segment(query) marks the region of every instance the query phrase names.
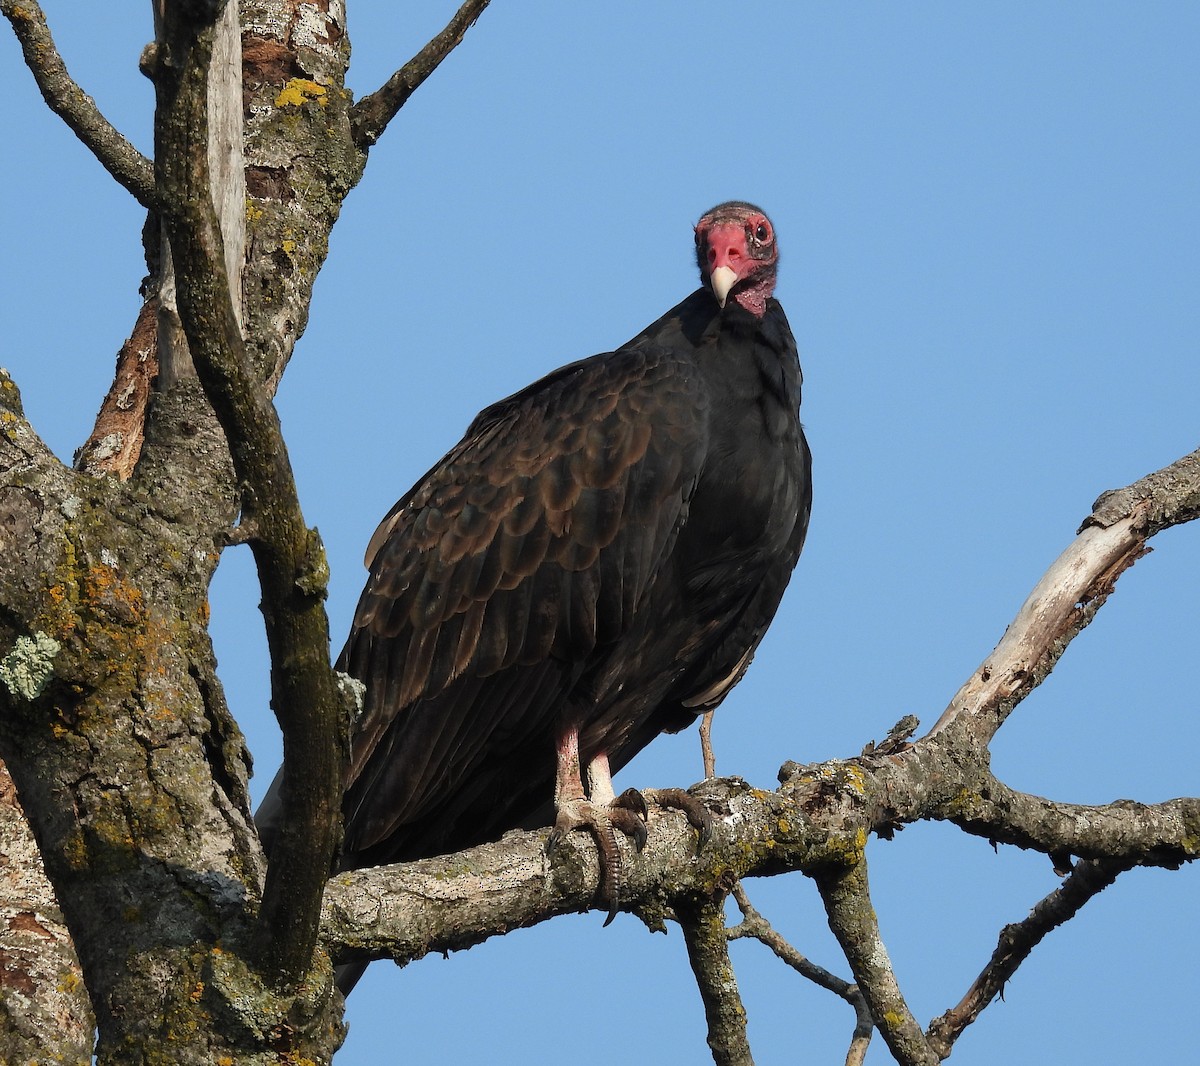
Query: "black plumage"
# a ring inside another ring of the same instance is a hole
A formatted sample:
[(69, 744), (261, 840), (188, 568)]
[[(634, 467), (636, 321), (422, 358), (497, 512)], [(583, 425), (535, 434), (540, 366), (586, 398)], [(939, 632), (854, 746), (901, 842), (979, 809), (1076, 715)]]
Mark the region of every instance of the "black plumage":
[[(512, 827), (554, 823), (550, 844), (577, 826), (591, 830), (601, 853), (601, 896), (615, 912), (620, 884), (613, 829), (645, 839), (645, 804), (637, 793), (614, 798), (610, 776), (660, 733), (680, 730), (721, 701), (744, 673), (780, 602), (805, 539), (811, 502), (810, 455), (799, 420), (801, 376), (795, 343), (783, 310), (773, 297), (778, 254), (773, 225), (759, 208), (735, 201), (713, 208), (695, 227), (702, 287), (618, 350), (570, 364), (481, 412), (456, 446), (401, 498), (381, 523), (367, 550), (368, 579), (337, 667), (363, 683), (363, 711), (354, 728), (344, 796), (345, 838), (338, 868), (351, 869), (448, 853), (498, 837)], [(256, 816), (267, 850), (284, 814), (278, 776)], [(366, 964), (359, 962), (340, 969), (339, 986), (348, 992)]]
[(370, 575), (337, 667), (365, 684), (364, 709), (355, 731), (345, 794), (344, 868), (373, 865), (459, 850), (526, 822), (556, 794), (556, 751), (577, 741), (580, 766), (616, 771), (661, 731), (678, 731), (721, 700), (744, 671), (775, 612), (803, 544), (811, 502), (810, 456), (798, 418), (801, 378), (795, 343), (782, 308), (772, 297), (777, 254), (771, 222), (753, 206), (734, 202), (712, 210), (696, 228), (702, 287), (621, 348), (562, 368), (481, 412), (460, 442), (395, 505), (371, 541), (366, 558)]

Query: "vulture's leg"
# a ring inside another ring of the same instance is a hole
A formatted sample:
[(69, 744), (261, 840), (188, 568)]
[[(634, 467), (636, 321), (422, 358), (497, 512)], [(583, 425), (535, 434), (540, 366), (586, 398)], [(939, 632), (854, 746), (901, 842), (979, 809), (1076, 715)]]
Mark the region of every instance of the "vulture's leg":
[(554, 827), (547, 841), (547, 852), (551, 853), (567, 832), (577, 828), (586, 828), (596, 840), (601, 870), (599, 898), (609, 906), (605, 925), (612, 921), (617, 911), (623, 872), (623, 861), (616, 842), (617, 829), (633, 838), (640, 851), (647, 839), (645, 802), (638, 791), (630, 788), (619, 797), (614, 797), (607, 755), (601, 752), (587, 767), (590, 796), (584, 790), (579, 756), (577, 728), (568, 727), (561, 732), (558, 740), (555, 803), (557, 813)]

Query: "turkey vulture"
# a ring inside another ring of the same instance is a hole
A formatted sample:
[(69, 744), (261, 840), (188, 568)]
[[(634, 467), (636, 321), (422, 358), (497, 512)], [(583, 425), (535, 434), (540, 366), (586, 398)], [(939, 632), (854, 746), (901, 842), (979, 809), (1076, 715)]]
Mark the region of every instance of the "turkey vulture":
[[(694, 229), (702, 287), (618, 350), (567, 365), (478, 414), (461, 441), (391, 508), (365, 552), (370, 574), (337, 666), (365, 685), (363, 711), (355, 726), (344, 798), (345, 834), (342, 870), (415, 859), (477, 845), (519, 825), (555, 823), (552, 841), (576, 826), (587, 826), (610, 858), (612, 826), (644, 838), (644, 805), (628, 793), (614, 801), (610, 776), (660, 733), (678, 731), (720, 702), (743, 675), (777, 608), (805, 539), (811, 501), (810, 454), (799, 421), (801, 374), (793, 334), (773, 293), (778, 257), (775, 229), (763, 210), (733, 201), (706, 212)], [(615, 908), (616, 883), (607, 873), (601, 892)]]

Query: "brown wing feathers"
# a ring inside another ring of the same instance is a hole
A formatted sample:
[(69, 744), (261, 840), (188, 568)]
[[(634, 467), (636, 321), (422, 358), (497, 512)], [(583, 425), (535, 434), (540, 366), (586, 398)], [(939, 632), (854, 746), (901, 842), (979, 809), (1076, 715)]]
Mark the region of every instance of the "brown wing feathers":
[[(367, 710), (353, 744), (350, 781), (368, 806), (388, 807), (403, 821), (416, 816), (423, 796), (437, 793), (435, 782), (468, 764), (500, 729), (516, 740), (547, 727), (546, 718), (564, 695), (536, 671), (493, 680), (482, 707), (477, 700), (478, 681), (518, 665), (531, 668), (552, 657), (577, 664), (559, 675), (577, 675), (591, 649), (617, 638), (633, 614), (639, 597), (669, 543), (684, 500), (683, 454), (679, 441), (651, 450), (652, 424), (659, 405), (645, 392), (646, 356), (578, 364), (569, 380), (542, 393), (530, 388), (513, 399), (511, 412), (492, 408), (386, 523), (341, 665), (368, 686)], [(402, 753), (383, 738), (397, 715), (407, 716)], [(356, 782), (370, 763), (369, 781)]]

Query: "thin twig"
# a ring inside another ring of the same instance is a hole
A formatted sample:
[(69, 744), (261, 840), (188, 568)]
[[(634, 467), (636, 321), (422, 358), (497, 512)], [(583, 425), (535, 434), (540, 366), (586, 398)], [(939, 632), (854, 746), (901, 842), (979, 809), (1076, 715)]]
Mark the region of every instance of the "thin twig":
[(61, 118), (112, 176), (144, 206), (153, 207), (155, 190), (153, 166), (100, 112), (94, 100), (71, 78), (55, 45), (43, 12), (36, 0), (0, 0), (0, 12), (8, 19), (21, 46), (24, 58), (48, 106)]
[(699, 729), (705, 780), (716, 778), (715, 759), (711, 735), (714, 711), (709, 710), (702, 717)]
[(1079, 862), (1061, 885), (1037, 904), (1025, 920), (1005, 926), (1000, 934), (998, 945), (989, 961), (958, 1005), (932, 1022), (928, 1031), (929, 1042), (943, 1059), (948, 1057), (957, 1038), (1002, 991), (1005, 984), (1044, 936), (1070, 919), (1092, 898), (1114, 882), (1119, 874), (1129, 868), (1129, 864), (1103, 861)]
[(856, 1022), (846, 1061), (847, 1066), (856, 1066), (863, 1061), (874, 1030), (874, 1023), (864, 996), (857, 985), (846, 981), (808, 959), (784, 938), (750, 902), (743, 885), (740, 881), (731, 892), (744, 918), (740, 923), (726, 931), (727, 939), (752, 938), (764, 944), (779, 958), (802, 976), (843, 999), (855, 1009)]
[(683, 905), (676, 907), (676, 916), (683, 932), (690, 963), (703, 1001), (708, 1025), (708, 1041), (716, 1066), (752, 1066), (753, 1061), (746, 1033), (746, 1013), (741, 999), (729, 954), (722, 906), (718, 903), (706, 900), (691, 906)]
[(466, 0), (443, 30), (432, 39), (379, 89), (358, 101), (351, 110), (351, 124), (354, 143), (365, 152), (377, 142), (387, 126), (414, 92), (464, 38), (466, 33), (487, 7), (491, 0)]

